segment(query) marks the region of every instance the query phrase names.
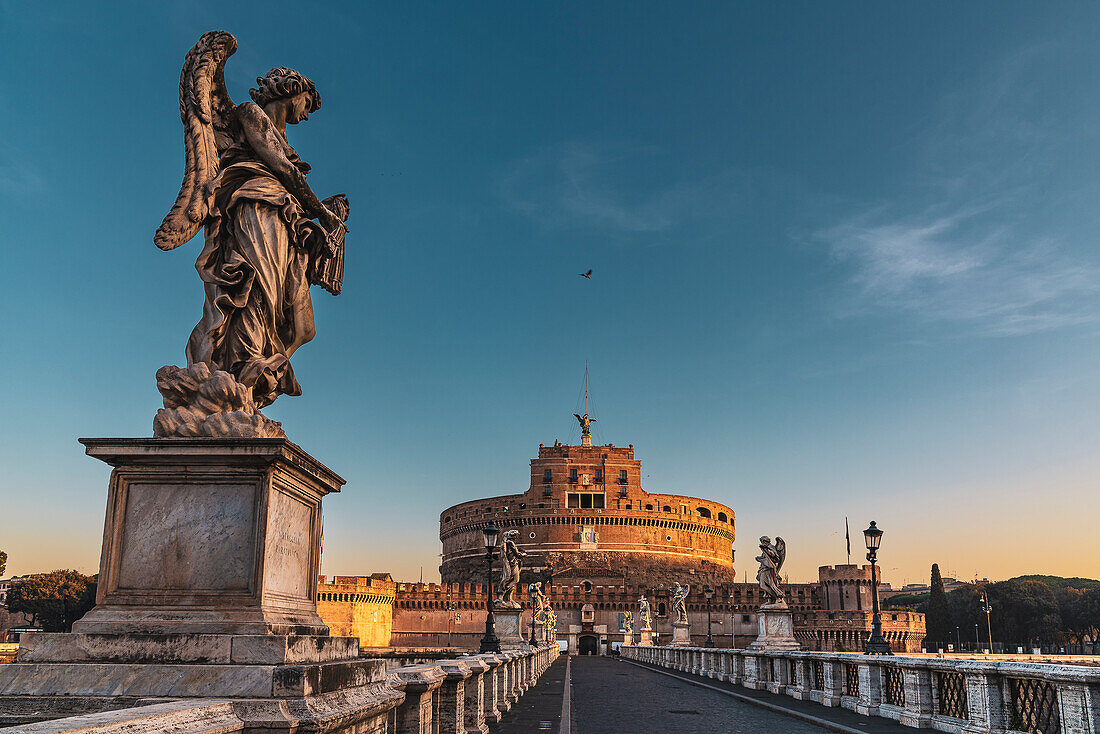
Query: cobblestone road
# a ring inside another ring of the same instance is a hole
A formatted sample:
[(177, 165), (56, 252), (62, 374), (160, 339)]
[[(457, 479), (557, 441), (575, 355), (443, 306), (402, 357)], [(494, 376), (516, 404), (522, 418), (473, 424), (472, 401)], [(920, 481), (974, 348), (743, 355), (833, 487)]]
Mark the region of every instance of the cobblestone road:
[(816, 734), (830, 730), (733, 699), (718, 692), (705, 689), (612, 658), (579, 656), (571, 660), (574, 734), (712, 734), (716, 733), (755, 734), (770, 732), (777, 734)]

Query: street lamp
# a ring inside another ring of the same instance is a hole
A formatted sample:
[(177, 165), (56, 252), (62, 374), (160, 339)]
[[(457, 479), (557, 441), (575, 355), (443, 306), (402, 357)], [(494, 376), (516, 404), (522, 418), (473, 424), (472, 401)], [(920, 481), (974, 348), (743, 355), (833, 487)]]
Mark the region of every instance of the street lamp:
[(960, 627), (956, 625), (957, 641), (957, 651), (961, 653), (962, 652), (961, 641), (961, 634)]
[(704, 586), (704, 595), (706, 599), (708, 622), (708, 634), (704, 646), (710, 648), (716, 647), (711, 635), (711, 601), (714, 595), (714, 589), (708, 586)]
[(975, 626), (975, 653), (979, 652), (980, 650), (979, 628), (979, 624), (975, 622), (974, 628)]
[(495, 622), (493, 613), (494, 599), (492, 572), (492, 563), (500, 532), (491, 519), (489, 524), (482, 530), (486, 548), (486, 553), (488, 576), (486, 610), (485, 634), (480, 643), (480, 653), (495, 653), (501, 651), (499, 639), (495, 636)]
[(985, 612), (987, 619), (987, 634), (989, 635), (990, 653), (993, 654), (993, 648), (991, 634), (990, 614), (993, 606), (988, 601), (987, 594), (983, 591), (980, 596), (980, 601), (981, 605), (980, 610)]
[(529, 587), (529, 596), (531, 612), (531, 619), (530, 624), (531, 634), (529, 643), (532, 647), (537, 646), (537, 642), (535, 634), (536, 595), (535, 594), (534, 586), (532, 583)]
[(452, 642), (452, 630), (454, 613), (453, 612), (454, 606), (452, 600), (452, 583), (447, 583), (446, 604), (448, 624), (447, 641), (447, 646), (451, 648)]
[(873, 615), (872, 620), (872, 633), (865, 647), (865, 654), (876, 654), (889, 655), (893, 654), (890, 647), (883, 637), (878, 598), (876, 570), (876, 563), (877, 551), (880, 545), (883, 531), (878, 529), (875, 521), (871, 521), (869, 526), (864, 532), (865, 540), (868, 551), (867, 558), (872, 566), (871, 578)]

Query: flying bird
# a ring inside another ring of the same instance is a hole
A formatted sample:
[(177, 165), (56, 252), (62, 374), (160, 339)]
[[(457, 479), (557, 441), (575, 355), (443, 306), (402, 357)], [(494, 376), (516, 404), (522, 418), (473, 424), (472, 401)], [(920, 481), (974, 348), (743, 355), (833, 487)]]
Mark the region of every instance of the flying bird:
[(585, 279), (590, 279), (593, 271), (594, 270), (590, 269), (585, 273), (579, 274), (581, 278), (582, 277), (587, 278)]

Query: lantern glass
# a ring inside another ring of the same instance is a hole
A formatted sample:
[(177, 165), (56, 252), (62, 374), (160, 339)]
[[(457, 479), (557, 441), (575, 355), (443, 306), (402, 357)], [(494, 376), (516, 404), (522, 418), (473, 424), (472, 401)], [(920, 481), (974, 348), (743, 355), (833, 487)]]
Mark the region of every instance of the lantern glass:
[(483, 530), (483, 534), (486, 548), (491, 549), (496, 548), (499, 536), (499, 530), (491, 519), (489, 523)]
[(706, 599), (710, 600), (714, 596), (714, 591), (711, 587), (707, 586), (704, 589), (704, 594)]
[(864, 532), (867, 549), (873, 552), (879, 548), (883, 531), (878, 529), (875, 521), (871, 521), (870, 525)]

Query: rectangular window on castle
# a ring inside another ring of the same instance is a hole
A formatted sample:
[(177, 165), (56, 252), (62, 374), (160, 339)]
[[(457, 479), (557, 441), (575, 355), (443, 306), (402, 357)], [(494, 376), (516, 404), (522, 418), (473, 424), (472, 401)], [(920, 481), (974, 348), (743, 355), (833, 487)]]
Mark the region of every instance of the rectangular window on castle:
[(593, 495), (589, 494), (580, 494), (580, 505), (582, 509), (589, 509), (593, 507)]
[(619, 475), (619, 482), (624, 484), (628, 482), (627, 475), (627, 470), (623, 469), (625, 470), (620, 470)]
[(576, 493), (567, 493), (567, 508), (580, 508), (580, 495)]
[(598, 467), (595, 471), (595, 483), (603, 483), (603, 469)]
[(575, 484), (578, 480), (578, 469), (572, 468), (570, 471), (570, 482)]
[(543, 479), (544, 483), (550, 483), (552, 479), (552, 469), (544, 469)]
[(593, 507), (600, 509), (605, 508), (605, 496), (602, 494), (593, 495)]

